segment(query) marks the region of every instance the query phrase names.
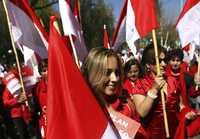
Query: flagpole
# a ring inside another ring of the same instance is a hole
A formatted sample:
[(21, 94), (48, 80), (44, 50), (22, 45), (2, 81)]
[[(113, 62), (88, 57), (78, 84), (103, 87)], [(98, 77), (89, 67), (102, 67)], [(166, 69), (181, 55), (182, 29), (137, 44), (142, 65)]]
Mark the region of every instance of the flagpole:
[[(166, 136), (168, 138), (170, 137), (169, 132), (168, 121), (166, 111), (165, 100), (164, 91), (162, 87), (161, 92), (161, 98), (163, 110), (164, 121)], [(155, 55), (156, 65), (157, 71), (157, 75), (160, 75), (160, 67), (158, 53), (157, 42), (155, 29), (153, 29), (152, 32), (154, 47)]]
[[(27, 99), (24, 86), (23, 80), (21, 72), (21, 69), (18, 56), (15, 45), (14, 40), (12, 36), (11, 28), (11, 24), (8, 14), (8, 12), (6, 4), (6, 0), (3, 0), (3, 4), (5, 11), (8, 24), (8, 27), (10, 35), (12, 47), (14, 52), (17, 65), (18, 72), (20, 80), (20, 83), (22, 87), (22, 92), (20, 93), (24, 94), (25, 98)], [(25, 103), (27, 107), (28, 106), (29, 107), (28, 101), (26, 99)]]
[[(107, 43), (107, 48), (110, 49), (109, 39)], [(106, 33), (107, 33), (107, 29), (105, 23), (104, 26), (104, 31), (106, 31)], [(105, 38), (105, 33), (104, 36)], [(106, 35), (107, 35), (107, 34), (106, 34)]]
[[(197, 75), (200, 76), (200, 52), (198, 52), (198, 66)], [(199, 85), (196, 85), (196, 90), (198, 90)]]
[[(80, 66), (77, 54), (75, 48), (74, 42), (73, 41), (72, 36), (70, 33), (69, 37), (72, 48), (74, 57), (75, 59), (75, 61), (79, 69), (80, 69)], [(55, 20), (53, 24), (55, 25), (54, 26), (58, 32), (60, 34), (61, 34), (58, 24), (57, 20), (56, 22)]]
[(167, 32), (165, 41), (164, 46), (166, 48), (167, 48), (167, 44), (169, 33), (170, 32)]
[(80, 65), (79, 61), (76, 50), (75, 51), (75, 46), (74, 42), (72, 38), (72, 36), (73, 35), (69, 34), (69, 37), (72, 48), (74, 57), (75, 59), (75, 61), (79, 69), (80, 69)]

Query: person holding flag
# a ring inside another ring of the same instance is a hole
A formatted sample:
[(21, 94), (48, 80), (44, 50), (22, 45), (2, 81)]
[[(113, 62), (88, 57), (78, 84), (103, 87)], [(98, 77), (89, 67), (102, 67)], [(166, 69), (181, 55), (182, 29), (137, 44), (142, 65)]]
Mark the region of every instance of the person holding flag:
[(3, 93), (3, 100), (4, 106), (10, 108), (10, 111), (11, 117), (16, 128), (19, 136), (19, 139), (25, 139), (29, 138), (29, 134), (27, 129), (29, 124), (30, 124), (31, 118), (31, 112), (27, 105), (25, 103), (27, 102), (27, 98), (28, 94), (27, 93), (25, 94), (21, 92), (21, 86), (19, 82), (17, 70), (13, 68), (6, 74), (3, 80), (4, 83), (6, 87)]
[(164, 128), (165, 129), (163, 117), (163, 106), (161, 100), (161, 91), (165, 91), (164, 92), (166, 98), (166, 102), (165, 102), (169, 128), (169, 132), (170, 138), (173, 138), (178, 124), (178, 120), (176, 117), (177, 111), (178, 113), (179, 99), (179, 95), (178, 91), (176, 94), (176, 89), (177, 89), (175, 85), (177, 83), (171, 78), (164, 78), (166, 62), (166, 57), (165, 50), (160, 47), (158, 47), (158, 53), (160, 64), (161, 75), (157, 75), (155, 56), (155, 53), (154, 48), (152, 44), (149, 44), (144, 50), (141, 63), (145, 67), (145, 71), (140, 80), (136, 82), (135, 87), (132, 91), (132, 97), (136, 107), (136, 109), (138, 113), (143, 120), (142, 119), (143, 124), (149, 135), (150, 139), (167, 139)]

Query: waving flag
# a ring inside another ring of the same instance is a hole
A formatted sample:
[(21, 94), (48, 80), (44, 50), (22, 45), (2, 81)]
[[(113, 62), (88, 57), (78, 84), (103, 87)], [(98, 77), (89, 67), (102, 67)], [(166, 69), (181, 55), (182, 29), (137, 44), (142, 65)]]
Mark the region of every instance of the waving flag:
[(136, 54), (136, 49), (134, 44), (136, 40), (145, 36), (153, 29), (159, 26), (156, 18), (155, 9), (155, 1), (153, 0), (125, 0), (125, 2), (120, 15), (114, 34), (113, 33), (112, 47), (117, 48), (123, 43), (127, 41), (128, 45), (134, 54)]
[[(7, 5), (8, 15), (10, 19), (12, 26), (11, 30), (12, 32), (12, 36), (16, 44), (23, 54), (24, 55), (25, 63), (29, 63), (31, 61), (35, 61), (35, 52), (40, 58), (44, 59), (48, 57), (47, 52), (46, 46), (44, 40), (47, 42), (42, 36), (46, 36), (47, 38), (47, 34), (44, 29), (41, 25), (37, 19), (37, 17), (31, 9), (29, 4), (27, 0), (20, 0), (22, 1), (17, 0), (13, 0), (11, 1), (7, 1)], [(34, 57), (34, 60), (30, 59)], [(34, 64), (33, 62), (30, 63)]]
[(106, 25), (104, 25), (104, 48), (106, 48), (110, 49), (110, 45), (108, 37), (107, 28), (106, 30)]
[(84, 40), (80, 26), (74, 15), (75, 14), (73, 14), (68, 2), (64, 0), (59, 0), (59, 7), (62, 23), (63, 29), (66, 36), (70, 35), (75, 36), (75, 47), (79, 60), (83, 61), (86, 56), (88, 52), (87, 53), (87, 48), (86, 48)]
[(55, 18), (52, 17), (51, 20), (50, 28), (49, 47), (48, 51), (49, 55), (48, 62), (48, 91), (47, 114), (47, 139), (62, 139), (66, 138), (73, 139), (117, 139), (110, 125), (106, 116), (87, 85), (81, 74), (79, 69), (75, 64), (71, 55), (67, 48), (66, 43), (64, 43), (62, 38), (56, 30), (53, 25)]
[[(37, 60), (36, 55), (40, 57), (38, 58), (44, 59), (48, 58), (47, 49), (47, 39), (48, 35), (45, 31), (45, 30), (40, 23), (39, 19), (37, 17), (29, 5), (27, 0), (10, 0), (12, 1), (7, 0), (6, 7), (8, 11), (8, 15), (11, 23), (11, 28), (12, 36), (16, 45), (21, 51), (24, 57), (25, 64), (26, 64), (33, 68), (34, 69), (36, 69), (38, 63), (38, 59)], [(34, 70), (35, 76), (38, 76), (38, 72)]]
[(194, 43), (198, 46), (200, 46), (200, 0), (187, 0), (181, 13), (179, 18), (178, 19), (176, 26), (176, 28), (179, 34), (179, 36), (181, 43), (182, 47), (184, 47), (188, 45), (188, 44), (193, 42)]

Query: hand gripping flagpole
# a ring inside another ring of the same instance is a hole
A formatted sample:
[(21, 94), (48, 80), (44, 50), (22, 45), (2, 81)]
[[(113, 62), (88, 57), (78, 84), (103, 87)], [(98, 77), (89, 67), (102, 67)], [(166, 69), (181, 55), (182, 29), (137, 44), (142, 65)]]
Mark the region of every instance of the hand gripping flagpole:
[[(164, 91), (162, 87), (161, 92), (161, 96), (163, 111), (164, 120), (164, 124), (165, 128), (166, 136), (168, 138), (170, 137), (169, 132), (168, 121), (166, 111), (165, 100)], [(154, 46), (155, 56), (157, 71), (157, 75), (160, 75), (160, 67), (158, 53), (157, 42), (155, 30), (154, 28), (152, 31), (152, 33)]]
[[(22, 87), (22, 92), (20, 93), (24, 94), (25, 98), (26, 96), (24, 85), (22, 76), (21, 72), (20, 63), (19, 65), (19, 60), (15, 45), (14, 40), (12, 35), (11, 26), (12, 26), (8, 15), (8, 12), (6, 4), (7, 1), (5, 0), (3, 0), (3, 3), (5, 11), (8, 24), (8, 27), (10, 35), (12, 46), (14, 52), (17, 65), (18, 72), (20, 80), (20, 83)], [(28, 106), (29, 107), (28, 101), (26, 99), (25, 103), (27, 107)]]

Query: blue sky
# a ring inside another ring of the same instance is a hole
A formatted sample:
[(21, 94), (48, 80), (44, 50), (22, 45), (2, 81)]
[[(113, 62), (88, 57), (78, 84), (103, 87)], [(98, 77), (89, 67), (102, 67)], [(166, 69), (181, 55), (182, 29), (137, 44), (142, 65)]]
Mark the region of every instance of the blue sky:
[[(183, 3), (184, 5), (185, 0), (159, 0), (160, 4), (161, 3), (163, 11), (163, 16), (165, 16), (167, 21), (168, 22), (172, 22), (173, 24), (176, 20), (181, 10)], [(122, 6), (124, 2), (124, 0), (105, 0), (105, 2), (113, 7), (114, 17), (115, 15), (116, 20), (118, 19), (121, 9)]]

